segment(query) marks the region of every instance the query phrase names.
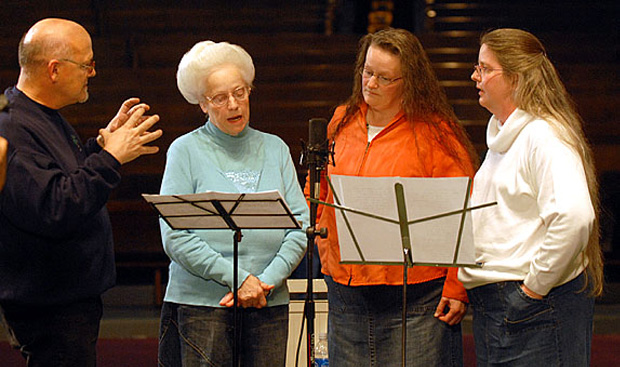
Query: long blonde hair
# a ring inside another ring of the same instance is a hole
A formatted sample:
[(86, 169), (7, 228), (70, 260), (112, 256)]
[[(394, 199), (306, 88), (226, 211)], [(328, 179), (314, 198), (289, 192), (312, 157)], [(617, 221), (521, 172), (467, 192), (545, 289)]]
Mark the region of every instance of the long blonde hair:
[(513, 96), (516, 106), (534, 116), (547, 120), (561, 140), (579, 154), (584, 166), (591, 201), (596, 214), (595, 222), (585, 252), (588, 262), (586, 275), (591, 287), (591, 295), (600, 296), (603, 289), (603, 262), (599, 239), (600, 234), (599, 223), (599, 205), (598, 184), (592, 152), (583, 132), (583, 121), (576, 109), (575, 105), (562, 82), (557, 71), (549, 59), (542, 43), (531, 33), (517, 29), (497, 29), (483, 35), (480, 42), (488, 47), (497, 58), (506, 77), (515, 80), (516, 86)]

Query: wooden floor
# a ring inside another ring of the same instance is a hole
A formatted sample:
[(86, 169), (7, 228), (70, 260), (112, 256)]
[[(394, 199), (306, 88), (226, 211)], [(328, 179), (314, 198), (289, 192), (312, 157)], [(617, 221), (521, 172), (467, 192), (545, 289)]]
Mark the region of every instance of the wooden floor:
[[(145, 339), (100, 339), (98, 345), (98, 367), (138, 367), (157, 366), (157, 338), (147, 338)], [(593, 339), (591, 367), (616, 367), (620, 365), (620, 353), (617, 352), (617, 348), (620, 343), (620, 335), (615, 334), (611, 335), (595, 335)], [(17, 351), (11, 349), (7, 342), (0, 342), (0, 367), (26, 367), (25, 363)], [(472, 335), (465, 335), (463, 340), (464, 346), (464, 367), (475, 367), (475, 355)]]
[[(99, 367), (131, 367), (156, 366), (158, 329), (159, 325), (159, 307), (153, 303), (154, 288), (149, 285), (139, 285), (135, 286), (117, 286), (104, 294), (104, 315), (101, 323), (99, 347)], [(620, 283), (610, 283), (607, 287), (607, 295), (597, 302), (595, 308), (594, 327), (595, 333), (592, 346), (592, 366), (608, 367), (620, 365), (620, 353), (616, 353), (620, 340)], [(7, 336), (0, 326), (0, 367), (26, 367), (19, 353), (9, 346)], [(471, 327), (471, 310), (462, 322), (465, 366), (475, 366), (475, 357)]]

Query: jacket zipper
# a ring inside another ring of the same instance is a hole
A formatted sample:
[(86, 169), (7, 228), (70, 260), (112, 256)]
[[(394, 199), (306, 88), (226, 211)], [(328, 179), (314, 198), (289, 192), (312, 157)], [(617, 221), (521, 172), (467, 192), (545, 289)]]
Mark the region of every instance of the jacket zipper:
[(363, 166), (368, 153), (371, 142), (367, 142), (367, 144), (361, 160), (357, 170), (356, 176), (360, 176), (360, 173)]

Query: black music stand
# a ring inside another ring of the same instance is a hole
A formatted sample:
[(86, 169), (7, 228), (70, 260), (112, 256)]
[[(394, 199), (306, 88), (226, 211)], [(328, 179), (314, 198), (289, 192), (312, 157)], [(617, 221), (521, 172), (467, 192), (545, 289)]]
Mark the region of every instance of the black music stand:
[[(475, 260), (470, 213), (474, 210), (497, 204), (493, 202), (473, 207), (468, 206), (472, 180), (468, 177), (434, 178), (367, 177), (332, 175), (328, 182), (333, 193), (335, 204), (327, 203), (313, 199), (309, 201), (336, 208), (336, 218), (342, 263), (348, 264), (403, 265), (402, 343), (401, 354), (403, 367), (406, 365), (406, 332), (407, 268), (415, 266), (468, 267), (481, 267)], [(382, 240), (375, 239), (377, 232), (383, 236)], [(414, 220), (408, 219), (412, 212)], [(437, 232), (439, 225), (442, 233)]]
[(238, 353), (240, 337), (238, 307), (238, 244), (242, 238), (241, 229), (301, 229), (302, 227), (278, 191), (273, 191), (254, 193), (229, 193), (208, 191), (204, 193), (180, 195), (141, 195), (160, 215), (163, 220), (173, 229), (182, 230), (228, 229), (233, 231), (233, 290), (234, 303), (233, 307), (234, 329), (233, 352), (233, 366), (238, 367), (240, 362)]

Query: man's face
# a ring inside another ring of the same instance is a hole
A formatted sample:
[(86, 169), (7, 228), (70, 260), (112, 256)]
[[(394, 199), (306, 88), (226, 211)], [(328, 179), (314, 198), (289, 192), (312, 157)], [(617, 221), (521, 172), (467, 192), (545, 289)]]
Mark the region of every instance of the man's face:
[(88, 86), (88, 80), (96, 75), (93, 58), (94, 56), (89, 35), (80, 35), (73, 41), (73, 56), (59, 59), (60, 77), (58, 81), (60, 93), (65, 97), (63, 101), (64, 105), (68, 105), (78, 103), (83, 103), (87, 101), (89, 97)]

